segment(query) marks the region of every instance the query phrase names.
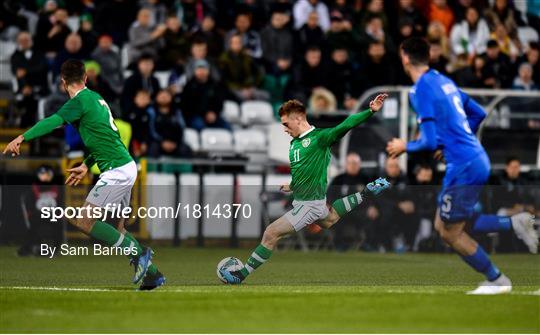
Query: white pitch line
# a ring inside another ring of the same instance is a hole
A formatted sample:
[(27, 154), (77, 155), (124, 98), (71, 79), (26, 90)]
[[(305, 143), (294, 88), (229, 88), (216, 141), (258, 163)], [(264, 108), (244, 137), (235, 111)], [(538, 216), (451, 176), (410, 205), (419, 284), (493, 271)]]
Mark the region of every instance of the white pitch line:
[(0, 289), (9, 290), (32, 290), (55, 291), (71, 291), (94, 292), (112, 292), (116, 291), (119, 292), (127, 290), (108, 289), (92, 288), (70, 287), (51, 287), (31, 286), (16, 286), (12, 287), (0, 287)]
[[(135, 288), (133, 290), (100, 288), (74, 287), (59, 287), (29, 286), (15, 286), (11, 287), (3, 286), (0, 290), (27, 290), (50, 291), (60, 291), (91, 292), (138, 292)], [(364, 290), (356, 290), (350, 293), (376, 293), (399, 294), (435, 294), (460, 293), (460, 291), (451, 291), (423, 290), (391, 289), (378, 290), (376, 289), (366, 289)], [(157, 292), (186, 293), (226, 293), (226, 291), (211, 291), (202, 289), (178, 288), (172, 289), (166, 288), (157, 289)], [(514, 291), (509, 294), (513, 295), (540, 296), (540, 289), (536, 291)], [(318, 291), (314, 291), (294, 289), (289, 291), (278, 290), (277, 293), (293, 293), (297, 294), (308, 293), (321, 293)], [(244, 293), (252, 292), (259, 293), (271, 292), (271, 289), (259, 292), (255, 291), (245, 291)]]

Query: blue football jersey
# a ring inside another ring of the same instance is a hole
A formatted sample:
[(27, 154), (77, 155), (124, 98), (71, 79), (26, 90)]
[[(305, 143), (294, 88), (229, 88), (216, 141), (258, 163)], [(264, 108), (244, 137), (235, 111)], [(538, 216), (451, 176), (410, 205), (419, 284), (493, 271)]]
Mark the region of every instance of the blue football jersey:
[[(409, 96), (412, 107), (416, 111), (421, 133), (421, 139), (408, 143), (407, 152), (413, 152), (423, 150), (432, 150), (436, 148), (442, 148), (447, 164), (458, 165), (468, 161), (480, 154), (486, 154), (475, 134), (480, 124), (486, 115), (482, 107), (457, 87), (453, 81), (435, 70), (430, 70), (423, 74), (411, 89)], [(426, 127), (422, 125), (429, 122), (433, 122), (434, 126)]]

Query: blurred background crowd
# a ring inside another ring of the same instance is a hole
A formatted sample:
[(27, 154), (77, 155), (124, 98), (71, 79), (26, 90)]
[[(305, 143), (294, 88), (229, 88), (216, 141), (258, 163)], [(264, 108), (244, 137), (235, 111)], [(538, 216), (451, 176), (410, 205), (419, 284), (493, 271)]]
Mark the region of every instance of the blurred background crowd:
[[(208, 127), (231, 128), (221, 115), (224, 100), (267, 100), (276, 108), (285, 99), (296, 98), (308, 104), (314, 113), (353, 109), (359, 96), (367, 89), (381, 85), (411, 85), (399, 64), (398, 47), (409, 36), (425, 36), (432, 45), (432, 67), (452, 77), (460, 86), (478, 88), (513, 88), (519, 90), (537, 90), (540, 83), (540, 70), (538, 37), (540, 1), (484, 0), (333, 0), (276, 0), (142, 0), (138, 1), (62, 0), (3, 1), (0, 17), (0, 40), (16, 43), (10, 62), (17, 92), (18, 114), (11, 124), (24, 127), (36, 121), (39, 98), (51, 96), (51, 102), (44, 111), (51, 114), (61, 101), (62, 89), (58, 84), (59, 67), (68, 57), (84, 60), (87, 65), (90, 88), (96, 90), (111, 104), (118, 103), (117, 115), (132, 124), (134, 138), (139, 144), (136, 151), (145, 154), (151, 141), (185, 126), (199, 130)], [(165, 71), (168, 77), (158, 81), (154, 71)]]

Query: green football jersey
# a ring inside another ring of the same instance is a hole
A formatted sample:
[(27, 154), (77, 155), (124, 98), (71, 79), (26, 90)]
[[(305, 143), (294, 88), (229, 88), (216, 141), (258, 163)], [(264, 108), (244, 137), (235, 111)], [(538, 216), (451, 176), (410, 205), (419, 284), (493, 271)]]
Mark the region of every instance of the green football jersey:
[(289, 156), (292, 180), (290, 186), (295, 200), (303, 201), (314, 200), (320, 200), (326, 198), (327, 180), (327, 171), (331, 157), (330, 149), (333, 144), (342, 137), (351, 129), (359, 125), (372, 115), (371, 109), (363, 112), (351, 115), (334, 128), (326, 128), (320, 129), (314, 128), (296, 138), (290, 141)]
[(105, 100), (97, 93), (87, 88), (85, 88), (64, 104), (56, 114), (60, 116), (65, 122), (73, 125), (78, 131), (84, 144), (89, 152), (89, 156), (86, 161), (96, 163), (102, 172), (124, 165), (132, 161), (132, 158), (121, 140), (110, 109)]

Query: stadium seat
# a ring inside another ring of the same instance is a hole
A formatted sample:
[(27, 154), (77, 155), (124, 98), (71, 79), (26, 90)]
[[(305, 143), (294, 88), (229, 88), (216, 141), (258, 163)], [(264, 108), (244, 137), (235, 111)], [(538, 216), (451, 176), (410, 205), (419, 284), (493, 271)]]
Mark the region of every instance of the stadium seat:
[(276, 122), (271, 124), (267, 128), (267, 138), (271, 139), (268, 143), (268, 154), (269, 158), (278, 162), (289, 163), (289, 148), (292, 137), (283, 131), (283, 126), (279, 123)]
[(538, 42), (539, 38), (538, 34), (536, 30), (530, 27), (519, 27), (518, 30), (518, 37), (521, 42), (525, 45), (527, 46), (532, 42)]
[(41, 121), (44, 117), (45, 119), (45, 106), (47, 99), (45, 98), (40, 98), (38, 102), (37, 119)]
[(166, 88), (170, 85), (169, 84), (170, 71), (157, 71), (153, 73), (155, 74), (154, 75), (157, 79), (162, 89)]
[(233, 101), (228, 100), (224, 102), (223, 108), (222, 115), (225, 120), (230, 123), (236, 124), (240, 122), (240, 109), (237, 103)]
[(122, 46), (120, 53), (121, 61), (121, 65), (122, 69), (127, 69), (127, 68), (129, 65), (129, 45), (130, 44), (126, 43)]
[(266, 125), (271, 123), (275, 121), (274, 116), (273, 110), (271, 104), (265, 101), (247, 101), (241, 104), (241, 118), (244, 125), (262, 124)]
[(267, 152), (266, 137), (264, 132), (260, 130), (256, 129), (239, 129), (234, 131), (233, 138), (234, 136), (234, 143), (235, 151), (239, 153), (254, 152)]
[(201, 149), (208, 152), (232, 152), (234, 148), (233, 145), (233, 139), (232, 134), (228, 130), (222, 129), (203, 129), (200, 134), (201, 138)]
[(16, 43), (7, 41), (2, 41), (0, 44), (0, 83), (11, 85), (13, 76), (11, 71), (10, 62), (10, 57), (15, 51), (17, 47)]
[(184, 131), (184, 142), (194, 151), (199, 151), (200, 149), (200, 142), (199, 133), (194, 129), (190, 128), (186, 128)]

